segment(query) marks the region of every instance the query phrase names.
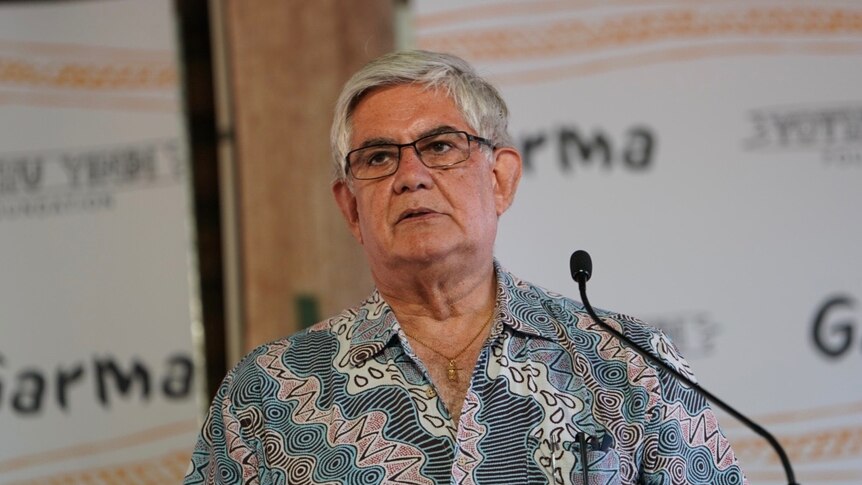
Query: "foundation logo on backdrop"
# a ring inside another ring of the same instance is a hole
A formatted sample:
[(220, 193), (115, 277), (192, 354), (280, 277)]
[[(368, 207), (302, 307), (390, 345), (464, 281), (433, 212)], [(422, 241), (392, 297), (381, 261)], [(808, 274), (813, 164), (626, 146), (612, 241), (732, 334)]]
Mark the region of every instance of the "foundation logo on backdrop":
[(108, 209), (113, 206), (116, 194), (121, 191), (177, 184), (185, 178), (179, 141), (175, 139), (167, 139), (88, 149), (47, 150), (21, 153), (0, 153), (0, 219), (57, 215), (67, 213)]
[[(123, 359), (103, 353), (73, 362), (45, 366), (41, 368), (27, 364), (15, 372), (15, 362), (7, 362), (4, 355), (0, 353), (0, 389), (0, 417), (10, 412), (20, 416), (39, 416), (49, 410), (63, 411), (91, 409), (94, 402), (106, 410), (117, 404), (134, 402), (145, 403), (154, 399), (164, 399), (170, 401), (190, 399), (193, 388), (194, 366), (192, 356), (180, 351), (166, 356), (160, 362), (146, 361), (137, 358)], [(7, 366), (14, 368), (7, 371)]]
[[(633, 125), (619, 132), (612, 132), (603, 128), (584, 130), (574, 125), (562, 125), (560, 127), (521, 134), (518, 143), (522, 154), (525, 173), (529, 174), (551, 170), (564, 174), (576, 174), (589, 171), (642, 173), (650, 170), (654, 162), (657, 143), (657, 138), (653, 129), (645, 125)], [(551, 160), (551, 165), (542, 164), (549, 156)]]
[(785, 107), (762, 108), (750, 111), (750, 120), (752, 124), (752, 134), (742, 143), (746, 149), (753, 152), (796, 152), (817, 153), (825, 165), (831, 167), (862, 167), (862, 102), (851, 103)]
[(859, 300), (846, 293), (830, 295), (824, 299), (818, 307), (812, 321), (810, 332), (812, 344), (819, 354), (830, 359), (839, 359), (853, 352), (860, 352), (862, 348), (862, 324)]

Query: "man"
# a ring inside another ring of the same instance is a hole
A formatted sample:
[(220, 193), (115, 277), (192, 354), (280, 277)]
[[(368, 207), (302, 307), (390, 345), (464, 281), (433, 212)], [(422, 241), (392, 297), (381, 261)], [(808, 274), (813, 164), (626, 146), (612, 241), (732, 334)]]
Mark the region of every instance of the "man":
[[(594, 325), (580, 304), (527, 283), (506, 272), (492, 257), (498, 219), (512, 203), (521, 173), (521, 159), (507, 132), (507, 109), (498, 92), (458, 57), (415, 50), (385, 55), (366, 66), (347, 83), (336, 107), (332, 138), (337, 177), (332, 191), (351, 231), (364, 248), (377, 288), (365, 302), (304, 332), (257, 348), (228, 374), (214, 401), (195, 450), (186, 483), (346, 483), (468, 483), (737, 484), (745, 480), (712, 412), (702, 399)], [(687, 366), (664, 335), (620, 314), (602, 313), (604, 319), (687, 374)]]

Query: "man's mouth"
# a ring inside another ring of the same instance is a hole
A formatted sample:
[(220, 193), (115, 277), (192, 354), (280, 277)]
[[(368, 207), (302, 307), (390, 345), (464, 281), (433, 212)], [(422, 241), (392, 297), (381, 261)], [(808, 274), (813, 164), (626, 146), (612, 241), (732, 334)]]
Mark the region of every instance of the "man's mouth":
[(410, 209), (402, 212), (398, 219), (399, 223), (406, 220), (415, 219), (431, 214), (435, 214), (436, 212), (430, 209), (424, 208), (418, 208), (414, 209)]

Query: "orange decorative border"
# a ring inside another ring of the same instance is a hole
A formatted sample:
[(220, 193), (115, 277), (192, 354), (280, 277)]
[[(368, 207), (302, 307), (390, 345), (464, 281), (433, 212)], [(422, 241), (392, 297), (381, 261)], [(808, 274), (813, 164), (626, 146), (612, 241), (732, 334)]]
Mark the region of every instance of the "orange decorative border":
[(862, 40), (858, 42), (839, 42), (796, 45), (784, 42), (762, 42), (731, 44), (705, 45), (673, 48), (627, 55), (611, 56), (596, 60), (577, 62), (546, 68), (528, 69), (497, 74), (488, 76), (498, 85), (529, 84), (565, 78), (595, 75), (613, 71), (656, 65), (691, 61), (708, 58), (795, 55), (825, 56), (830, 55), (862, 55)]
[(701, 10), (686, 8), (627, 12), (622, 14), (606, 15), (594, 20), (571, 18), (547, 21), (539, 24), (525, 23), (519, 19), (517, 24), (484, 28), (469, 27), (432, 34), (418, 34), (417, 41), (422, 48), (461, 53), (472, 61), (529, 59), (574, 54), (593, 54), (601, 50), (643, 46), (661, 42), (748, 38), (748, 36), (773, 39), (790, 35), (862, 36), (862, 9), (801, 7), (762, 7), (741, 9)]
[[(801, 433), (775, 433), (775, 436), (785, 449), (802, 483), (819, 483), (840, 481), (862, 483), (862, 424), (824, 426), (820, 429)], [(761, 437), (751, 434), (730, 439), (734, 450), (749, 478), (756, 482), (769, 481), (783, 481), (785, 477), (780, 467), (780, 462), (770, 446)], [(845, 416), (853, 417), (862, 415), (862, 401), (801, 410), (780, 412), (754, 417), (758, 423), (769, 426), (789, 425)], [(741, 430), (743, 425), (728, 417), (722, 421), (723, 428)], [(824, 465), (829, 465), (829, 471), (823, 470)], [(859, 463), (858, 467), (848, 463)]]
[(169, 62), (118, 62), (106, 60), (91, 61), (79, 60), (47, 60), (12, 57), (0, 52), (0, 85), (17, 87), (86, 90), (93, 91), (115, 91), (120, 90), (165, 92), (172, 94), (177, 85), (177, 67)]
[[(782, 445), (793, 463), (800, 464), (808, 464), (847, 460), (858, 457), (862, 459), (862, 426), (843, 426), (839, 428), (823, 429), (805, 433), (790, 435), (777, 435), (776, 437)], [(779, 464), (778, 457), (762, 438), (756, 436), (751, 438), (733, 439), (732, 444), (734, 450), (737, 455), (752, 463)], [(856, 471), (862, 474), (862, 466)]]
[[(527, 15), (558, 13), (570, 11), (588, 10), (592, 8), (623, 7), (648, 7), (653, 8), (665, 6), (679, 5), (692, 6), (692, 0), (527, 0), (505, 1), (494, 2), (492, 9), (485, 5), (471, 5), (417, 16), (415, 23), (416, 29), (425, 29), (442, 26), (450, 26), (463, 21), (470, 21), (478, 19), (503, 18), (509, 17), (522, 18)], [(727, 6), (731, 0), (697, 0), (699, 6), (711, 3)], [(753, 0), (741, 0), (743, 4), (750, 5)]]
[(728, 9), (667, 8), (609, 14), (590, 19), (567, 18), (525, 23), (522, 18), (511, 18), (513, 24), (481, 28), (464, 26), (433, 33), (418, 32), (417, 41), (419, 48), (456, 53), (476, 63), (512, 62), (546, 60), (545, 67), (528, 66), (488, 76), (500, 84), (525, 84), (563, 78), (592, 75), (626, 68), (715, 57), (740, 57), (756, 55), (862, 55), (862, 9), (777, 6), (769, 7), (737, 7)]
[[(44, 452), (25, 455), (0, 462), (0, 474), (41, 465), (92, 455), (115, 451), (125, 448), (133, 447), (178, 435), (194, 433), (199, 427), (197, 420), (191, 419), (158, 426), (124, 436), (87, 443), (81, 443), (64, 448)], [(194, 444), (189, 443), (189, 451)]]
[(189, 465), (191, 453), (190, 449), (182, 451), (178, 450), (150, 460), (138, 461), (115, 466), (96, 468), (89, 470), (58, 474), (36, 479), (13, 482), (8, 485), (57, 485), (74, 483), (80, 485), (130, 484), (141, 485), (159, 485), (181, 482)]
[(23, 105), (68, 108), (103, 109), (130, 111), (178, 112), (180, 108), (178, 100), (178, 68), (170, 51), (118, 48), (73, 44), (0, 41), (0, 105)]

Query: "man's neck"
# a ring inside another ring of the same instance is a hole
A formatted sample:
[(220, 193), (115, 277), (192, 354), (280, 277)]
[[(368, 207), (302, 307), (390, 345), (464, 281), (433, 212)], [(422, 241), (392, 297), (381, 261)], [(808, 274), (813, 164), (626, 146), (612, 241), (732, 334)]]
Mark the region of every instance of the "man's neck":
[(388, 303), (403, 326), (415, 329), (426, 326), (439, 327), (433, 323), (454, 323), (449, 328), (455, 331), (462, 321), (468, 328), (470, 323), (479, 320), (484, 321), (493, 311), (496, 295), (496, 280), (492, 258), (488, 258), (487, 262), (476, 264), (472, 267), (464, 264), (447, 265), (437, 262), (421, 266), (410, 272), (400, 271), (397, 274), (406, 276), (396, 280), (388, 279), (383, 275), (374, 275), (378, 290), (383, 298)]

